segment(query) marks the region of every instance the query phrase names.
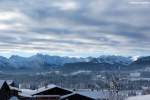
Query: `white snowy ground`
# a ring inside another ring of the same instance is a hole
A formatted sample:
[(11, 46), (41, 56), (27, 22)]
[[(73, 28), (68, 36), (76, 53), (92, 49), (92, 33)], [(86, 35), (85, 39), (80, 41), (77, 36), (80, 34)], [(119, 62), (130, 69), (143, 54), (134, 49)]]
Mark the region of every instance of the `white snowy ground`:
[(8, 100), (20, 100), (18, 98), (14, 96), (15, 97), (12, 97)]
[(140, 95), (140, 96), (129, 97), (129, 98), (125, 100), (150, 100), (150, 95)]

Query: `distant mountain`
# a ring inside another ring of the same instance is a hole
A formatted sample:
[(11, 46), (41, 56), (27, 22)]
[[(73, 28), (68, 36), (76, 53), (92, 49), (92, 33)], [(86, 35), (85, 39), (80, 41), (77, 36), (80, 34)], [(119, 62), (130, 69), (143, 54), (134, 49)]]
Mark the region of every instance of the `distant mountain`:
[(85, 59), (81, 58), (75, 58), (65, 57), (53, 56), (38, 54), (30, 57), (26, 57), (14, 56), (16, 55), (11, 56), (8, 60), (11, 66), (15, 68), (22, 69), (26, 68), (33, 69), (38, 69), (51, 68), (53, 66), (62, 66), (64, 64), (69, 63), (82, 62), (86, 61)]
[(115, 56), (101, 56), (97, 58), (93, 58), (91, 61), (91, 62), (100, 63), (114, 64), (128, 65), (132, 63), (133, 61), (131, 57)]
[(150, 69), (150, 56), (145, 56), (147, 57), (140, 57), (135, 61), (131, 64), (130, 63), (130, 68), (133, 69), (143, 69), (149, 67)]
[(146, 65), (150, 65), (150, 56), (146, 56), (148, 57), (142, 57), (138, 58), (135, 62), (134, 60), (134, 64)]
[(0, 70), (5, 69), (9, 69), (10, 67), (9, 60), (7, 58), (0, 56)]
[(80, 70), (85, 70), (100, 71), (104, 70), (106, 71), (110, 70), (115, 71), (120, 70), (124, 70), (128, 69), (128, 64), (129, 66), (132, 62), (132, 59), (130, 57), (114, 56), (99, 56), (101, 57), (93, 58), (88, 62), (83, 62), (69, 63), (65, 64), (62, 68), (63, 71), (72, 71), (77, 70), (75, 71)]
[(84, 58), (68, 57), (52, 56), (40, 54), (37, 54), (30, 57), (23, 57), (15, 55), (11, 56), (10, 58), (0, 57), (0, 70), (12, 69), (19, 70), (29, 70), (27, 69), (37, 70), (41, 69), (45, 70), (53, 68), (56, 68), (68, 70), (82, 69), (91, 70), (115, 70), (120, 68), (123, 69), (127, 66), (134, 62), (133, 61), (131, 58), (132, 57), (113, 56), (109, 56), (91, 57)]

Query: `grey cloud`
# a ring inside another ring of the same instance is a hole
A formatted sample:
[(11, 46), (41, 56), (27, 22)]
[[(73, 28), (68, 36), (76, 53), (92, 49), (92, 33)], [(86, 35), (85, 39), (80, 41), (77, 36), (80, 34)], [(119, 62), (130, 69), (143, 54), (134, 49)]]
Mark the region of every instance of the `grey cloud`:
[[(94, 53), (105, 51), (109, 54), (113, 53), (124, 55), (124, 51), (128, 55), (135, 53), (143, 55), (147, 54), (149, 52), (150, 34), (149, 35), (150, 29), (150, 18), (149, 7), (144, 6), (138, 7), (140, 6), (130, 5), (127, 0), (105, 0), (105, 2), (101, 0), (56, 0), (49, 0), (45, 1), (41, 0), (29, 0), (31, 1), (23, 0), (1, 0), (0, 7), (0, 12), (10, 11), (15, 13), (19, 13), (21, 17), (8, 20), (0, 20), (0, 25), (5, 28), (0, 30), (0, 46), (4, 49), (17, 48), (24, 51), (27, 49), (32, 51), (32, 49), (36, 50), (40, 52), (41, 50), (48, 51), (53, 51), (53, 54), (55, 51), (66, 52), (71, 52), (77, 54), (82, 54), (86, 50), (92, 54)], [(76, 2), (76, 9), (71, 10), (72, 7), (66, 9), (62, 9), (63, 5), (65, 6), (63, 2)], [(62, 3), (62, 5), (53, 6), (57, 2)], [(6, 29), (6, 28), (8, 24), (10, 28)], [(120, 52), (116, 51), (119, 47)], [(46, 46), (49, 45), (49, 47)]]

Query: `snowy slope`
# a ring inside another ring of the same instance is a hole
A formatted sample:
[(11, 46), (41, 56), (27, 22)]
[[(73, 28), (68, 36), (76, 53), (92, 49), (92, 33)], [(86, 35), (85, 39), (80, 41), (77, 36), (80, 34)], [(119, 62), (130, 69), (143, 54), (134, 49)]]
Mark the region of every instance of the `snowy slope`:
[(141, 96), (136, 96), (127, 98), (126, 100), (150, 100), (150, 95), (139, 95)]
[(132, 59), (131, 57), (115, 56), (101, 56), (97, 58), (92, 59), (96, 61), (94, 62), (100, 63), (104, 63), (115, 64), (116, 63), (126, 65), (131, 64), (133, 60)]

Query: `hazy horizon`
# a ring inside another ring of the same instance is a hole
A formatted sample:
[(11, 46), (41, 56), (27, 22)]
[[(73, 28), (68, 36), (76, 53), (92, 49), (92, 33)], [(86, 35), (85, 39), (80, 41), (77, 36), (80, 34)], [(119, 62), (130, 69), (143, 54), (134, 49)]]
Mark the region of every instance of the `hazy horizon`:
[[(89, 56), (74, 56), (60, 55), (54, 55), (43, 53), (34, 53), (36, 54), (26, 55), (17, 54), (7, 55), (0, 55), (0, 57), (4, 57), (8, 59), (14, 56), (25, 57), (26, 58), (38, 55), (41, 55), (46, 56), (44, 55), (53, 56), (63, 57), (76, 58), (86, 58), (91, 57), (96, 58), (106, 56), (104, 57), (109, 56), (107, 57), (112, 56), (120, 57), (118, 56), (123, 57), (128, 57), (134, 59), (136, 59), (142, 57), (147, 57), (145, 56), (131, 56), (117, 55), (103, 55)], [(150, 55), (146, 55), (149, 56), (150, 56)]]

